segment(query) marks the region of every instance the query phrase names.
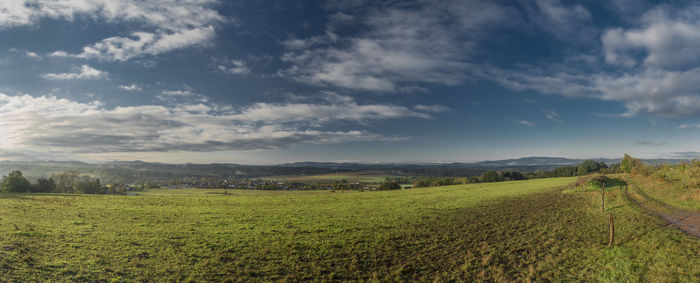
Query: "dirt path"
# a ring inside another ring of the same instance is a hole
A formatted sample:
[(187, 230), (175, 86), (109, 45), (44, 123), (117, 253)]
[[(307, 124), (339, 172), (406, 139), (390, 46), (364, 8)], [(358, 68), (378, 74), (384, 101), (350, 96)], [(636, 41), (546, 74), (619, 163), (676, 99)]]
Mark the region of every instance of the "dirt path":
[(672, 226), (700, 239), (700, 212), (692, 212), (676, 208), (652, 198), (645, 194), (636, 183), (627, 180), (629, 184), (629, 188), (624, 190), (627, 197), (641, 207), (667, 221)]

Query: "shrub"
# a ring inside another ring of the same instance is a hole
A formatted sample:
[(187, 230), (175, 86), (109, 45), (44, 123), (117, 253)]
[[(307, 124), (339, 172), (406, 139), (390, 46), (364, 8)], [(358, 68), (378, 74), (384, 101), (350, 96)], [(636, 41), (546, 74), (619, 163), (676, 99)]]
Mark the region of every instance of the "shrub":
[(612, 182), (611, 183), (612, 180), (606, 176), (604, 175), (595, 175), (591, 176), (586, 183), (585, 187), (588, 188), (593, 188), (598, 189), (602, 188), (604, 182), (607, 186), (610, 186)]
[(385, 182), (378, 186), (377, 190), (397, 190), (401, 189), (401, 188), (400, 184), (396, 182), (391, 181), (389, 182)]
[(77, 192), (87, 194), (95, 194), (104, 193), (104, 191), (102, 191), (101, 186), (99, 182), (89, 181), (82, 181), (75, 184), (75, 188)]
[(654, 179), (668, 183), (670, 183), (672, 181), (671, 176), (669, 172), (668, 167), (664, 166), (663, 166), (657, 170), (652, 174), (651, 175)]

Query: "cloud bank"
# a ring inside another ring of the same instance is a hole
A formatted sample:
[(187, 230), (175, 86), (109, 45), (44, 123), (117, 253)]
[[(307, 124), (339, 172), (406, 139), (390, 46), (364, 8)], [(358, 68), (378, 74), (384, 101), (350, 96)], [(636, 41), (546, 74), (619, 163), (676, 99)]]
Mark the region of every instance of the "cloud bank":
[(384, 104), (359, 104), (349, 97), (330, 94), (324, 102), (312, 103), (257, 103), (237, 111), (229, 107), (200, 104), (181, 104), (169, 106), (148, 105), (108, 108), (99, 102), (84, 103), (55, 97), (11, 96), (0, 94), (0, 125), (4, 133), (0, 138), (1, 149), (21, 152), (39, 149), (54, 152), (72, 153), (196, 151), (247, 150), (285, 148), (301, 144), (338, 143), (356, 141), (388, 141), (404, 139), (360, 130), (326, 130), (323, 126), (340, 121), (366, 122), (390, 119), (409, 118), (430, 119), (431, 115), (401, 106)]

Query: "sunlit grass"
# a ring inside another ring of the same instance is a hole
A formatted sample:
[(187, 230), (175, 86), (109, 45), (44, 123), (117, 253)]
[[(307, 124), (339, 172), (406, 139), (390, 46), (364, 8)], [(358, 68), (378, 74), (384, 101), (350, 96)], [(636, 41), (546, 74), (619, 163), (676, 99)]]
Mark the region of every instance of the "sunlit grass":
[(681, 177), (677, 170), (669, 172), (671, 178), (670, 182), (665, 182), (657, 180), (652, 177), (647, 177), (638, 175), (631, 177), (634, 182), (639, 185), (639, 189), (651, 199), (682, 209), (696, 211), (700, 211), (700, 187), (694, 184), (699, 182), (690, 177), (686, 177), (685, 182), (681, 182)]
[(462, 185), (394, 191), (363, 192), (351, 191), (266, 191), (224, 190), (151, 190), (135, 196), (74, 195), (0, 195), (0, 270), (4, 279), (21, 281), (66, 279), (82, 281), (105, 280), (288, 280), (474, 280), (635, 281), (639, 280), (698, 282), (700, 242), (664, 225), (662, 221), (644, 213), (613, 190), (608, 193), (608, 210), (616, 215), (617, 246), (607, 250), (607, 217), (600, 212), (599, 195), (595, 192), (560, 193), (560, 188), (575, 179), (557, 178), (528, 181)]

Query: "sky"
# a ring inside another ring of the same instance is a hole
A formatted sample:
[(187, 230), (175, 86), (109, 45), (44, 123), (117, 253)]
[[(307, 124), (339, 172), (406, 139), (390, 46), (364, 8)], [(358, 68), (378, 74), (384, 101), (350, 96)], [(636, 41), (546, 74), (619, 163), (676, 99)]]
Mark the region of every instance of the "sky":
[(534, 156), (552, 156), (578, 158), (621, 157), (624, 152), (641, 158), (692, 158), (700, 156), (700, 35), (700, 4), (693, 1), (660, 2), (627, 0), (561, 1), (557, 0), (517, 1), (462, 0), (454, 1), (338, 0), (318, 1), (148, 0), (5, 0), (0, 2), (0, 160), (79, 160), (86, 161), (137, 160), (173, 163), (218, 163), (271, 164), (300, 161), (367, 162), (468, 162)]

